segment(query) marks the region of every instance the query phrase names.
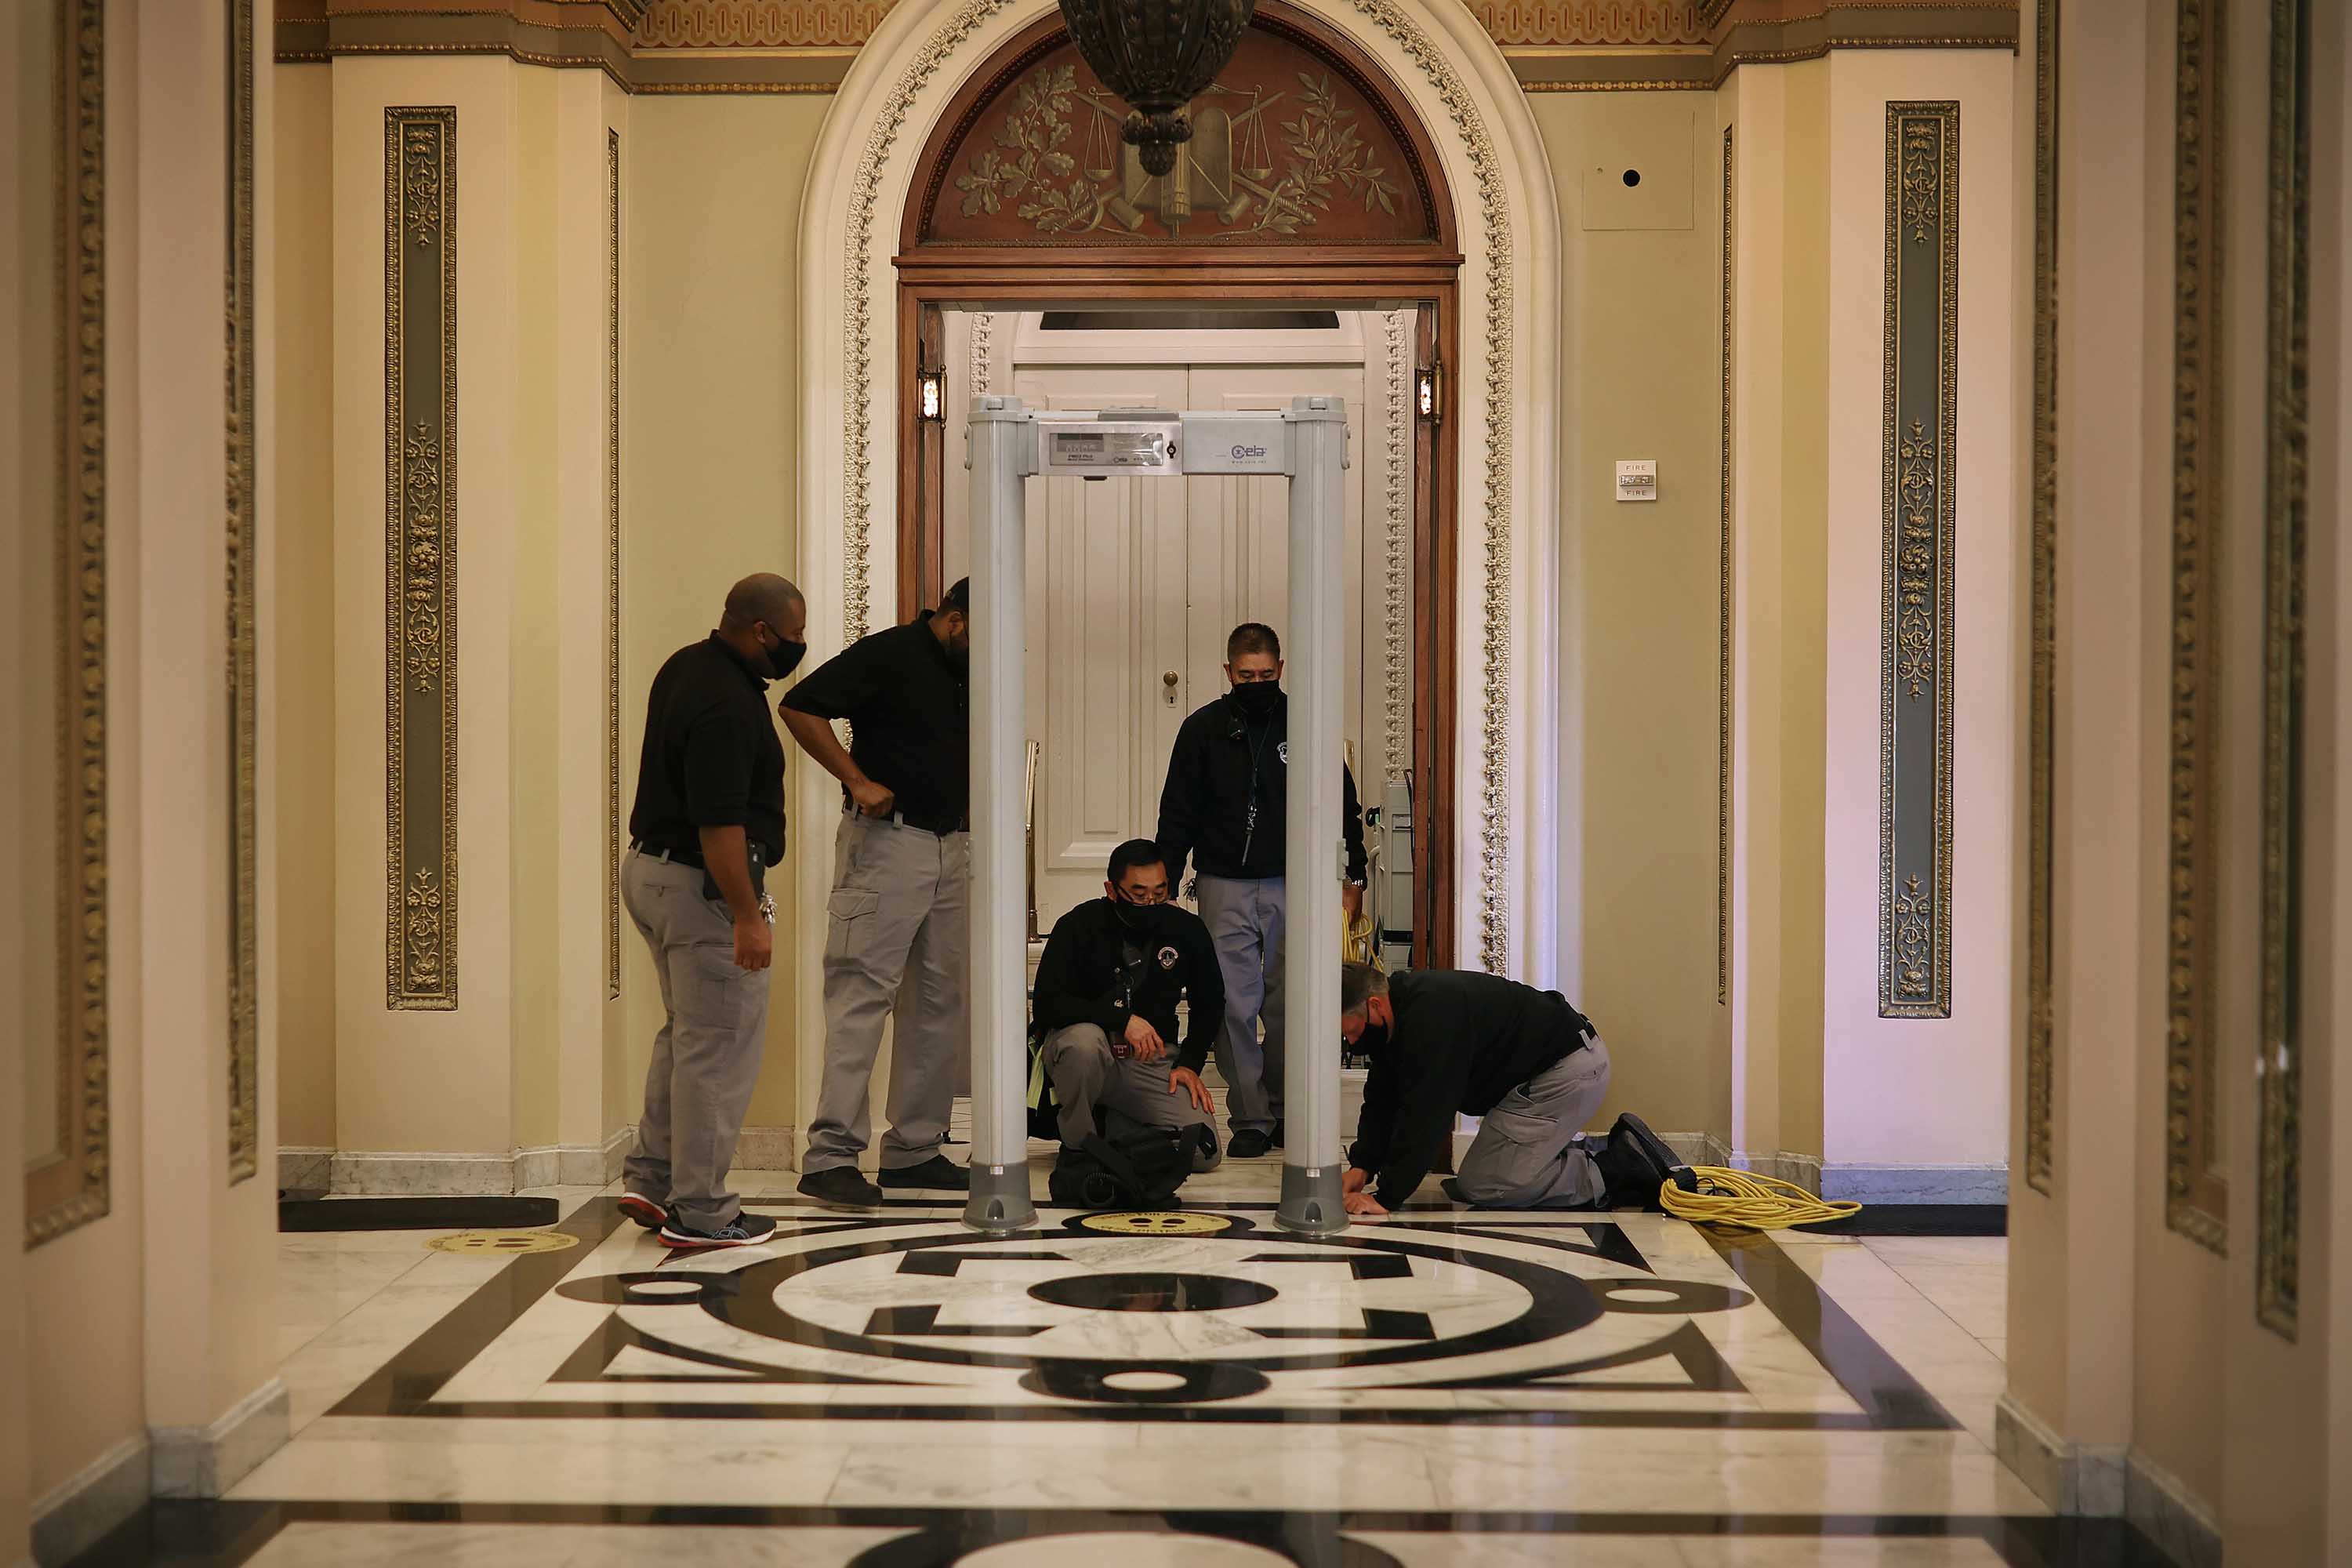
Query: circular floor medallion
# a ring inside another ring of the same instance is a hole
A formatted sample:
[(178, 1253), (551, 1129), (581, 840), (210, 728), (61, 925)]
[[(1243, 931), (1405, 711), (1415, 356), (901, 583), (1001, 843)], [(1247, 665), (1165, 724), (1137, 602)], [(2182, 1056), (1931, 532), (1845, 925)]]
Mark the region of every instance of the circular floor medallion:
[(514, 1256), (551, 1252), (577, 1247), (581, 1238), (572, 1234), (548, 1230), (494, 1230), (474, 1231), (428, 1238), (424, 1245), (430, 1249), (460, 1254), (490, 1254)]
[(1003, 1542), (964, 1554), (956, 1560), (958, 1568), (1099, 1568), (1102, 1563), (1116, 1562), (1123, 1568), (1284, 1568), (1293, 1560), (1267, 1548), (1238, 1541), (1190, 1534), (1163, 1534), (1087, 1532)]
[(1219, 1234), (1232, 1228), (1232, 1220), (1220, 1215), (1192, 1212), (1161, 1211), (1154, 1212), (1118, 1212), (1087, 1215), (1076, 1222), (1086, 1229), (1115, 1235), (1143, 1236), (1197, 1236)]

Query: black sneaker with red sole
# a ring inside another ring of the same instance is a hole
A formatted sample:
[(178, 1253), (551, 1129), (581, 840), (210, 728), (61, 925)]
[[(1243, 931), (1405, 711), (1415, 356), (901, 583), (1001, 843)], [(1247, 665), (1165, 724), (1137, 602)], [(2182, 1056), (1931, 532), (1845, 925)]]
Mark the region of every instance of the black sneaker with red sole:
[(641, 1227), (649, 1231), (658, 1231), (668, 1222), (669, 1215), (666, 1207), (649, 1197), (636, 1193), (625, 1193), (617, 1201), (621, 1212)]
[(777, 1226), (773, 1217), (743, 1213), (728, 1225), (710, 1231), (695, 1230), (674, 1219), (665, 1224), (658, 1234), (662, 1244), (675, 1250), (700, 1250), (755, 1246), (771, 1239)]

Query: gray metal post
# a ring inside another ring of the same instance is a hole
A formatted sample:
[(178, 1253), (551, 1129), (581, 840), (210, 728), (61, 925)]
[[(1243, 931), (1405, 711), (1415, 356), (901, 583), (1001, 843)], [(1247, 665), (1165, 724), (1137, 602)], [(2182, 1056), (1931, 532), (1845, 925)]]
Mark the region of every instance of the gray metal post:
[(1286, 1150), (1277, 1222), (1286, 1230), (1315, 1235), (1337, 1233), (1348, 1225), (1341, 1199), (1339, 997), (1341, 921), (1341, 688), (1346, 670), (1341, 471), (1345, 465), (1347, 429), (1342, 398), (1318, 395), (1296, 398), (1286, 415), (1294, 462), (1289, 496), (1289, 647), (1284, 673), (1287, 691), (1286, 972)]
[(1034, 417), (1013, 396), (983, 395), (971, 416), (968, 449), (972, 524), (971, 706), (972, 873), (970, 899), (969, 991), (972, 1085), (971, 1189), (963, 1222), (991, 1236), (1008, 1235), (1036, 1223), (1026, 1160), (1025, 837), (1023, 812), (1025, 726), (1025, 476), (1035, 468)]

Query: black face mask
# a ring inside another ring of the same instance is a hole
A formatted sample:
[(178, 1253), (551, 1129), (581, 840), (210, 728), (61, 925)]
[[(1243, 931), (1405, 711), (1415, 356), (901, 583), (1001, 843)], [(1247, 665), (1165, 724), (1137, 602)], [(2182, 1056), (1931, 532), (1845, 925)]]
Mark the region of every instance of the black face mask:
[(1364, 1027), (1353, 1049), (1358, 1053), (1367, 1056), (1376, 1055), (1384, 1049), (1389, 1043), (1390, 1032), (1389, 1026), (1371, 1020), (1368, 1017)]
[(1278, 681), (1237, 682), (1231, 689), (1232, 697), (1245, 716), (1253, 720), (1271, 715), (1283, 694)]
[(1117, 917), (1125, 927), (1140, 934), (1158, 934), (1166, 929), (1168, 914), (1172, 906), (1168, 904), (1139, 905), (1114, 895), (1110, 900)]
[(806, 642), (780, 641), (778, 647), (762, 650), (772, 671), (770, 679), (780, 680), (787, 677), (802, 660), (806, 651)]

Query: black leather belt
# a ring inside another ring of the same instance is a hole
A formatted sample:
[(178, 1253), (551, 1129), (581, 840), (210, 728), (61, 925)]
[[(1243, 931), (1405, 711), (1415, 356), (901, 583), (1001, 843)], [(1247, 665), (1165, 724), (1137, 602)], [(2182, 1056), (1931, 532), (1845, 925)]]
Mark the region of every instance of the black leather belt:
[[(885, 817), (867, 820), (886, 821), (900, 826), (911, 828), (942, 837), (970, 831), (968, 817), (954, 818), (920, 816), (895, 812)], [(862, 815), (853, 802), (845, 807), (845, 815)]]
[(707, 869), (705, 858), (698, 848), (688, 849), (675, 848), (639, 839), (632, 841), (631, 847), (638, 852), (658, 858), (700, 869)]

